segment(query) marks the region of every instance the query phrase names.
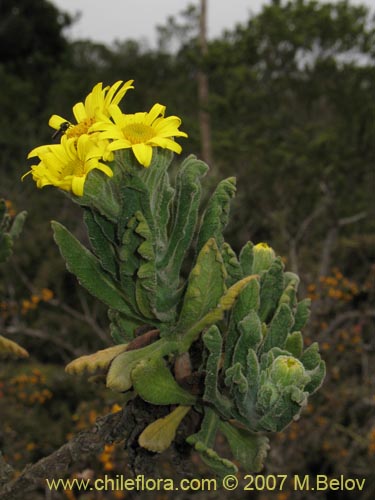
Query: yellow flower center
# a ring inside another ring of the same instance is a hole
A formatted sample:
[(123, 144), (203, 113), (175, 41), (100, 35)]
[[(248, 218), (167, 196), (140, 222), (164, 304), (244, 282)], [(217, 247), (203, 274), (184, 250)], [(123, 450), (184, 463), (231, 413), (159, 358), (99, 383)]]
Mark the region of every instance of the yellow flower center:
[(77, 138), (84, 134), (88, 134), (88, 131), (95, 121), (95, 119), (93, 118), (86, 118), (85, 120), (81, 122), (76, 125), (72, 126), (67, 130), (66, 135), (70, 138)]
[(121, 128), (125, 138), (131, 142), (131, 144), (137, 144), (144, 143), (153, 138), (156, 134), (152, 127), (141, 123), (134, 123)]
[(78, 159), (67, 162), (61, 173), (61, 178), (64, 178), (72, 175), (76, 177), (81, 177), (85, 175), (85, 162), (81, 160)]

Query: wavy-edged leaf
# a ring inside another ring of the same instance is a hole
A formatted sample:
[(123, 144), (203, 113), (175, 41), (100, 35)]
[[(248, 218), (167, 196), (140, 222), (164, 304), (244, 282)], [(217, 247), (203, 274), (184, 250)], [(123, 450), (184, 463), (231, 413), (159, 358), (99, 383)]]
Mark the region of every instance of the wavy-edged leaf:
[(229, 287), (232, 286), (236, 282), (243, 278), (242, 270), (239, 262), (235, 253), (228, 243), (224, 242), (221, 248), (221, 251), (224, 263), (227, 273), (226, 285)]
[(262, 275), (261, 279), (260, 302), (259, 314), (261, 321), (267, 322), (272, 317), (275, 312), (284, 289), (284, 284), (283, 265), (281, 260), (278, 256), (273, 262), (268, 270)]
[(225, 418), (230, 418), (232, 405), (231, 401), (220, 393), (218, 387), (218, 375), (220, 367), (222, 350), (222, 338), (219, 330), (216, 325), (212, 325), (203, 336), (203, 341), (209, 352), (209, 355), (206, 364), (205, 388), (203, 397), (204, 401), (213, 404)]
[(156, 308), (161, 318), (165, 321), (174, 321), (175, 315), (175, 308), (180, 298), (179, 290), (181, 265), (192, 240), (197, 222), (201, 190), (200, 177), (206, 174), (208, 166), (191, 154), (181, 165), (176, 181), (176, 189), (172, 207), (171, 226), (166, 251), (159, 255), (156, 263), (158, 275), (158, 292)]
[(292, 313), (289, 306), (285, 303), (281, 303), (276, 312), (267, 330), (267, 331), (262, 350), (262, 352), (266, 352), (275, 347), (279, 347), (283, 348), (288, 335), (293, 324), (294, 320)]
[(112, 346), (108, 348), (101, 350), (89, 355), (82, 356), (72, 361), (65, 367), (65, 371), (70, 374), (78, 375), (85, 372), (90, 374), (94, 373), (99, 370), (106, 370), (114, 358), (123, 352), (127, 349), (127, 344), (122, 344), (120, 345)]
[[(183, 352), (189, 349), (190, 345), (196, 340), (201, 332), (206, 328), (214, 324), (223, 319), (225, 312), (232, 308), (238, 296), (246, 285), (252, 280), (255, 280), (259, 277), (256, 275), (250, 275), (236, 283), (225, 292), (220, 299), (216, 307), (207, 313), (203, 318), (199, 320), (185, 332), (181, 332), (183, 335), (181, 346)], [(178, 329), (176, 333), (180, 333)]]
[(305, 298), (297, 304), (297, 306), (295, 314), (295, 318), (294, 329), (297, 330), (302, 330), (302, 329), (306, 324), (310, 315), (311, 299), (309, 298)]
[(102, 269), (97, 258), (88, 250), (62, 225), (55, 221), (51, 221), (55, 240), (66, 263), (67, 269), (75, 275), (82, 286), (106, 305), (125, 314), (131, 318), (140, 319), (137, 315), (133, 313), (122, 292), (110, 276), (106, 273)]
[(226, 273), (220, 252), (214, 239), (210, 239), (205, 244), (198, 255), (196, 263), (189, 276), (188, 285), (184, 298), (183, 304), (177, 328), (180, 331), (184, 331), (203, 317), (212, 309), (217, 305), (225, 290), (225, 283)]
[(311, 395), (319, 389), (323, 383), (326, 373), (326, 367), (325, 363), (322, 359), (317, 366), (312, 370), (306, 370), (311, 379), (309, 383), (305, 386), (304, 390), (305, 390)]
[[(104, 270), (108, 272), (116, 279), (117, 271), (117, 265), (115, 256), (114, 243), (115, 233), (113, 224), (108, 220), (98, 214), (95, 214), (91, 209), (84, 209), (84, 221), (86, 225), (90, 242), (93, 250), (95, 254), (98, 258)], [(112, 241), (107, 237), (110, 235), (112, 236)]]
[(214, 238), (220, 249), (224, 241), (223, 232), (228, 222), (230, 203), (236, 191), (236, 180), (234, 177), (230, 177), (221, 181), (214, 192), (209, 201), (206, 209), (203, 215), (198, 237), (197, 246), (197, 251), (198, 253), (201, 249), (210, 238)]
[(299, 358), (301, 357), (303, 349), (303, 338), (301, 332), (297, 331), (294, 331), (288, 335), (286, 340), (285, 343), (284, 348), (291, 353), (294, 357)]
[(243, 429), (238, 428), (228, 422), (220, 421), (219, 427), (221, 432), (224, 434), (227, 439), (234, 457), (238, 460), (247, 472), (252, 473), (256, 473), (261, 471), (269, 449), (270, 448), (268, 438), (258, 433), (253, 433)]
[(239, 327), (239, 323), (248, 315), (251, 310), (257, 311), (259, 307), (260, 297), (260, 286), (258, 280), (254, 279), (247, 284), (240, 293), (232, 310), (228, 329), (225, 341), (225, 350), (224, 369), (227, 369), (231, 365), (234, 349), (240, 334)]
[(162, 254), (166, 251), (167, 239), (167, 231), (170, 215), (170, 205), (174, 194), (174, 190), (170, 185), (168, 173), (167, 171), (173, 159), (173, 153), (166, 149), (154, 148), (152, 162), (149, 168), (141, 170), (139, 174), (148, 190), (150, 197), (150, 205), (154, 220), (155, 226), (155, 244), (156, 252)]
[(194, 446), (195, 450), (199, 452), (203, 461), (216, 472), (217, 475), (221, 477), (230, 474), (236, 474), (238, 470), (235, 464), (226, 459), (219, 456), (213, 448), (220, 421), (218, 414), (213, 410), (211, 408), (205, 407), (204, 412), (204, 417), (202, 421), (200, 430), (195, 434), (189, 436), (186, 440), (190, 445)]
[(248, 241), (243, 247), (241, 250), (239, 258), (243, 276), (247, 276), (252, 274), (253, 260), (253, 250), (254, 246), (252, 242)]
[(140, 258), (137, 273), (137, 278), (135, 292), (137, 305), (143, 316), (150, 319), (155, 318), (155, 303), (157, 283), (155, 264), (155, 257), (153, 245), (154, 245), (153, 236), (147, 221), (141, 212), (137, 212), (135, 214), (138, 224), (135, 228), (135, 232), (143, 239), (142, 243), (138, 246), (137, 251)]

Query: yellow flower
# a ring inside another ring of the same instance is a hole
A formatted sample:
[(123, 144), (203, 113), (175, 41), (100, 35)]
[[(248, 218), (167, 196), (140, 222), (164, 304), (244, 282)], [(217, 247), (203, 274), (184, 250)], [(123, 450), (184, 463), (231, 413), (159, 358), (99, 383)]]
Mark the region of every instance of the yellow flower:
[(113, 173), (110, 167), (100, 162), (104, 155), (107, 144), (105, 141), (93, 142), (87, 134), (79, 136), (78, 140), (63, 135), (61, 144), (37, 147), (29, 153), (28, 158), (38, 156), (40, 159), (40, 164), (32, 166), (31, 170), (25, 174), (22, 178), (31, 173), (33, 178), (36, 183), (38, 188), (42, 188), (47, 185), (52, 185), (79, 196), (83, 195), (85, 181), (88, 173), (94, 169), (98, 169), (105, 173), (107, 176), (112, 177)]
[(90, 127), (99, 120), (104, 120), (109, 117), (109, 109), (111, 105), (118, 105), (121, 100), (129, 89), (134, 87), (132, 86), (133, 80), (130, 80), (124, 83), (120, 80), (111, 86), (106, 86), (103, 90), (101, 82), (95, 85), (86, 98), (84, 103), (80, 101), (73, 106), (73, 114), (78, 124), (72, 124), (63, 117), (56, 115), (52, 115), (49, 121), (49, 125), (54, 129), (63, 131), (69, 138), (73, 137), (77, 138), (83, 134), (87, 134)]
[(160, 104), (155, 104), (149, 112), (140, 112), (133, 114), (123, 114), (117, 105), (110, 106), (110, 115), (115, 123), (105, 122), (101, 122), (94, 125), (90, 130), (95, 131), (101, 130), (100, 138), (105, 139), (113, 139), (107, 148), (111, 151), (129, 148), (132, 149), (139, 163), (145, 167), (149, 167), (152, 157), (152, 147), (156, 146), (168, 149), (178, 153), (182, 150), (181, 146), (174, 141), (172, 137), (187, 137), (186, 133), (179, 130), (181, 120), (176, 116), (164, 117), (166, 107)]

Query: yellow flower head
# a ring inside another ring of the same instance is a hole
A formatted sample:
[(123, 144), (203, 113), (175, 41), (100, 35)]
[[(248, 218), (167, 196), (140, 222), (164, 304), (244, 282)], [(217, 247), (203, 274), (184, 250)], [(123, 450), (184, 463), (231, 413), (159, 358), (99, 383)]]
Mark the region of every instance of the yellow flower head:
[(99, 161), (104, 157), (107, 144), (105, 141), (92, 142), (89, 135), (85, 134), (76, 139), (63, 136), (60, 144), (39, 147), (33, 150), (29, 153), (28, 158), (39, 156), (40, 164), (32, 166), (31, 170), (24, 175), (31, 173), (33, 178), (36, 183), (38, 188), (42, 188), (47, 185), (52, 185), (79, 196), (83, 196), (84, 186), (87, 175), (91, 170), (96, 169), (100, 170), (110, 177), (113, 175), (111, 168)]
[(176, 116), (164, 117), (166, 107), (160, 104), (155, 104), (149, 112), (140, 112), (133, 114), (123, 114), (117, 105), (110, 106), (110, 115), (114, 123), (107, 121), (94, 124), (90, 131), (96, 131), (101, 130), (100, 138), (113, 140), (108, 147), (109, 151), (114, 151), (122, 149), (131, 148), (135, 155), (139, 163), (145, 167), (149, 167), (152, 157), (152, 147), (157, 146), (171, 150), (179, 154), (183, 148), (172, 139), (177, 136), (182, 137), (187, 137), (186, 133), (179, 130), (181, 120)]
[(64, 131), (69, 138), (73, 137), (77, 138), (83, 134), (87, 134), (90, 127), (98, 121), (109, 117), (109, 109), (111, 105), (118, 105), (121, 100), (129, 89), (134, 88), (132, 84), (134, 80), (130, 80), (124, 83), (120, 80), (111, 86), (106, 86), (103, 90), (102, 83), (96, 84), (86, 98), (84, 103), (80, 101), (73, 106), (73, 114), (78, 124), (70, 124), (68, 120), (58, 115), (52, 115), (49, 121), (49, 125), (54, 129)]

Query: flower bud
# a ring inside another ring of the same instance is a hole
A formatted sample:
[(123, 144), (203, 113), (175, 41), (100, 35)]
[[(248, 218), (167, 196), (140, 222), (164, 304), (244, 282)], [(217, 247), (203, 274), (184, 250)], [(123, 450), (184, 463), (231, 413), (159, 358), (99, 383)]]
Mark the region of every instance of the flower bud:
[(279, 386), (283, 386), (286, 387), (292, 385), (302, 389), (309, 380), (309, 378), (302, 363), (297, 359), (292, 356), (282, 355), (276, 358), (272, 364), (270, 376), (271, 380)]
[(259, 243), (253, 247), (253, 256), (252, 273), (257, 274), (268, 269), (270, 267), (276, 256), (274, 250), (266, 243)]

